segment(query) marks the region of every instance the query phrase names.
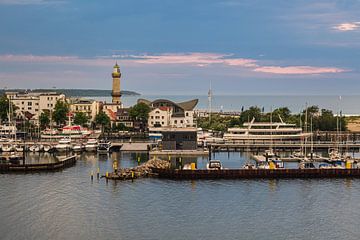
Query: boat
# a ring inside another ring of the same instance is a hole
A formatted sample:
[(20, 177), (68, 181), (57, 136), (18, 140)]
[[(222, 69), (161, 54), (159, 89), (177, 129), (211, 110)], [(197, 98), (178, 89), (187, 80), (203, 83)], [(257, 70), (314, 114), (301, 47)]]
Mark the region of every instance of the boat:
[(257, 165), (257, 169), (270, 169), (269, 163), (265, 161), (260, 161), (262, 162), (258, 162)]
[(32, 152), (39, 152), (43, 150), (43, 146), (39, 144), (35, 144), (31, 146), (30, 145), (29, 151)]
[(95, 139), (89, 139), (86, 144), (85, 147), (86, 151), (96, 151), (98, 146), (98, 141)]
[(11, 124), (3, 124), (1, 125), (0, 126), (0, 137), (3, 138), (12, 138), (16, 136), (17, 129), (15, 125)]
[(73, 151), (76, 152), (80, 152), (84, 151), (85, 147), (86, 146), (82, 143), (78, 143), (73, 146)]
[(10, 163), (15, 164), (19, 164), (19, 163), (22, 158), (18, 153), (12, 152), (8, 158)]
[(11, 143), (6, 143), (2, 145), (2, 151), (5, 152), (12, 152), (16, 150), (14, 145)]
[(16, 146), (15, 144), (15, 148), (16, 152), (23, 152), (25, 147), (25, 145), (21, 145), (17, 144)]
[(245, 169), (257, 169), (256, 165), (255, 165), (251, 163), (245, 163), (242, 168)]
[(100, 153), (108, 153), (110, 150), (111, 146), (111, 142), (106, 140), (101, 140), (98, 145), (97, 150)]
[(310, 137), (312, 133), (303, 132), (302, 128), (298, 128), (295, 124), (284, 123), (280, 117), (281, 122), (256, 122), (254, 117), (251, 122), (245, 123), (242, 128), (229, 128), (223, 137), (225, 141), (247, 141), (264, 143), (267, 141), (295, 141), (300, 142), (302, 139)]
[(211, 160), (207, 163), (206, 168), (209, 170), (222, 170), (223, 168), (221, 162), (218, 160)]
[(305, 160), (301, 160), (299, 163), (299, 169), (315, 169), (315, 165), (314, 165), (313, 161), (310, 161), (306, 159)]
[(66, 137), (82, 139), (80, 138), (86, 138), (92, 134), (94, 132), (92, 131), (91, 131), (86, 128), (84, 128), (79, 125), (67, 125), (69, 126), (64, 126), (64, 127), (58, 130), (51, 129), (47, 129), (41, 132), (41, 138), (45, 139), (54, 138), (61, 138)]
[(44, 152), (50, 152), (54, 150), (54, 147), (52, 145), (48, 144), (44, 144), (43, 147)]
[(62, 138), (55, 147), (55, 149), (59, 152), (70, 151), (72, 149), (71, 140), (70, 138), (66, 137), (64, 138)]
[(275, 169), (285, 168), (284, 167), (284, 162), (282, 160), (275, 158), (277, 159), (273, 159), (269, 160), (274, 164)]
[(338, 162), (327, 163), (323, 163), (319, 165), (319, 168), (322, 169), (342, 169), (346, 168), (341, 164), (344, 162), (340, 161), (336, 161)]

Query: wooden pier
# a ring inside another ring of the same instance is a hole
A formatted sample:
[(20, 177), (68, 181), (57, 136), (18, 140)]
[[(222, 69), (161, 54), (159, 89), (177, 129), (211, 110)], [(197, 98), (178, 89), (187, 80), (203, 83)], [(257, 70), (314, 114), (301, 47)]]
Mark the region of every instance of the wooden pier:
[[(310, 149), (311, 147), (315, 150), (326, 150), (330, 148), (335, 148), (335, 142), (318, 142), (313, 144), (309, 143), (305, 144), (300, 142), (276, 142), (272, 143), (268, 142), (252, 142), (242, 141), (240, 142), (213, 143), (209, 143), (209, 146), (213, 152), (230, 151), (262, 151), (265, 149), (273, 148), (274, 150), (285, 151), (294, 150), (304, 148)], [(341, 143), (336, 145), (340, 150), (344, 150), (359, 151), (360, 149), (360, 143)]]
[(273, 169), (275, 170), (267, 169), (234, 169), (212, 170), (190, 170), (168, 169), (153, 169), (153, 173), (157, 174), (158, 178), (174, 179), (174, 180), (209, 179), (290, 179), (299, 178), (303, 179), (322, 178), (360, 178), (360, 169), (355, 168), (353, 169)]
[(76, 155), (72, 155), (74, 156), (67, 157), (63, 159), (59, 159), (59, 161), (57, 162), (52, 163), (34, 164), (14, 164), (8, 163), (0, 164), (0, 173), (17, 172), (27, 172), (48, 171), (55, 171), (70, 167), (76, 164)]

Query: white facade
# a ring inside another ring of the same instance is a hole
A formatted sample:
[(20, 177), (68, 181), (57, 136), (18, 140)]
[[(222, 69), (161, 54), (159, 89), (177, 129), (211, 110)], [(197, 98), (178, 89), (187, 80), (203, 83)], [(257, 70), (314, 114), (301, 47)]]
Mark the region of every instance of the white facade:
[(94, 121), (96, 117), (100, 110), (100, 104), (99, 102), (94, 100), (78, 99), (71, 99), (69, 100), (70, 104), (70, 112), (75, 113), (73, 114), (79, 113), (81, 112), (86, 114), (88, 117), (90, 121)]
[(55, 92), (41, 92), (37, 93), (33, 92), (27, 93), (11, 92), (7, 92), (6, 95), (9, 100), (16, 106), (15, 112), (17, 116), (25, 116), (26, 112), (34, 116), (30, 120), (37, 124), (39, 119), (40, 114), (44, 111), (49, 111), (53, 110), (57, 101), (60, 100), (65, 101), (65, 94), (59, 94)]
[(149, 114), (148, 125), (150, 127), (175, 127), (179, 128), (192, 127), (194, 126), (194, 112), (192, 111), (184, 111), (184, 115), (179, 116), (173, 115), (173, 113), (172, 108), (166, 107), (159, 107), (161, 108), (156, 108), (152, 110)]

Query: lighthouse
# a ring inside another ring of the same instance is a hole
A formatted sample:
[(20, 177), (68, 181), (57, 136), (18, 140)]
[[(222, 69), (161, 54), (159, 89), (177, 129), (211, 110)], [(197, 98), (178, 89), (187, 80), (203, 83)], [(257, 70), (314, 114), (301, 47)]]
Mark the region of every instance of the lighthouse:
[(113, 104), (117, 104), (121, 105), (121, 97), (120, 86), (120, 82), (121, 74), (119, 64), (118, 66), (117, 61), (113, 68), (112, 76), (113, 80), (112, 87), (112, 102)]

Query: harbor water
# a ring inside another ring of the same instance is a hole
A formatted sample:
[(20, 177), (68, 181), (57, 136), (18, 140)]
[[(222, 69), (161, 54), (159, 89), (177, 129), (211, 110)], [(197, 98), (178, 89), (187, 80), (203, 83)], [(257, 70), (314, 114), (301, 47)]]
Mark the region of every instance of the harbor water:
[[(98, 166), (102, 174), (110, 170), (114, 160), (118, 161), (121, 167), (135, 167), (139, 156), (142, 162), (146, 161), (146, 154), (126, 153), (116, 153), (98, 156), (90, 153), (84, 153), (75, 166), (58, 172), (25, 174), (0, 174), (0, 211), (1, 215), (0, 226), (1, 239), (185, 239), (359, 239), (360, 231), (356, 224), (360, 221), (358, 211), (360, 204), (360, 179), (264, 180), (218, 180), (196, 181), (176, 181), (151, 178), (138, 179), (134, 181), (111, 181), (107, 182), (103, 179), (97, 180), (96, 174), (93, 181), (90, 180), (90, 171), (96, 172)], [(215, 153), (214, 158), (221, 160), (225, 167), (237, 168), (250, 158), (248, 154), (235, 152), (231, 153)], [(200, 156), (197, 160), (199, 166), (205, 165), (208, 159)], [(51, 159), (52, 155), (40, 155), (41, 159)], [(35, 161), (39, 156), (28, 156)]]

